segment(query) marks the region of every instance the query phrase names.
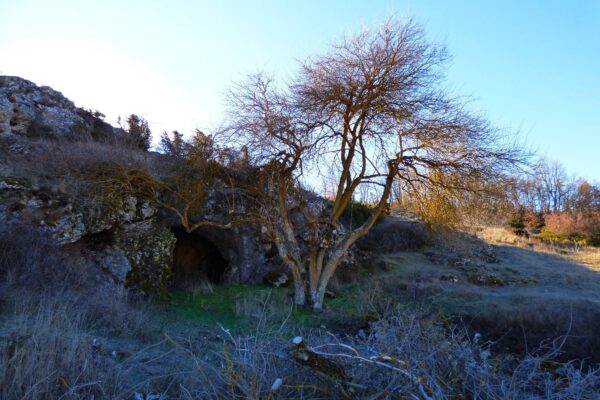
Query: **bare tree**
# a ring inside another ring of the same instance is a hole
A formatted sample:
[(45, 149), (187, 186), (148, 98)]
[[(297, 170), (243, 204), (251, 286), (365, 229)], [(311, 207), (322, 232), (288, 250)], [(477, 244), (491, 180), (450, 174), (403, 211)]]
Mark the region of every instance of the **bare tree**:
[(534, 185), (536, 189), (539, 203), (540, 211), (545, 213), (552, 212), (558, 212), (564, 209), (567, 193), (568, 195), (568, 180), (563, 165), (556, 161), (550, 161), (545, 159), (541, 159), (534, 165)]
[[(268, 193), (275, 198), (264, 205), (280, 254), (290, 269), (295, 282), (297, 304), (304, 303), (306, 286), (313, 309), (321, 310), (327, 284), (352, 245), (369, 231), (387, 205), (395, 178), (407, 185), (430, 185), (452, 190), (463, 190), (460, 180), (448, 182), (431, 177), (476, 175), (482, 179), (497, 177), (521, 159), (521, 155), (481, 118), (469, 113), (460, 99), (450, 97), (443, 89), (443, 67), (448, 58), (445, 48), (428, 42), (422, 29), (412, 21), (390, 19), (374, 30), (366, 30), (333, 44), (328, 52), (311, 58), (302, 63), (300, 72), (290, 84), (278, 86), (263, 74), (254, 75), (234, 87), (229, 98), (229, 121), (224, 131), (229, 143), (248, 146), (252, 162), (269, 167)], [(290, 217), (290, 206), (297, 191), (293, 189), (303, 178), (318, 179), (324, 164), (335, 167), (337, 173), (334, 197), (330, 206), (321, 208), (321, 215), (313, 214), (309, 224), (310, 238), (301, 243), (297, 236), (300, 229)], [(340, 220), (356, 191), (364, 186), (377, 187), (377, 201), (369, 218), (361, 225), (352, 229), (345, 228)]]

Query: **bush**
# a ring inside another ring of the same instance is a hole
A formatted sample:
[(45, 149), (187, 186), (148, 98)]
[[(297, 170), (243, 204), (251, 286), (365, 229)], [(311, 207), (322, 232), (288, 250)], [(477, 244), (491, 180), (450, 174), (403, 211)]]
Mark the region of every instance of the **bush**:
[(575, 213), (564, 212), (560, 213), (552, 213), (545, 216), (545, 231), (543, 237), (550, 238), (554, 238), (558, 240), (594, 245), (598, 245), (598, 239), (600, 236), (600, 215), (589, 213)]
[(131, 114), (126, 121), (128, 126), (128, 131), (127, 131), (129, 135), (128, 139), (131, 143), (131, 145), (140, 149), (146, 151), (150, 148), (152, 135), (148, 122), (144, 119), (134, 114)]
[(525, 211), (521, 209), (512, 214), (510, 219), (508, 223), (510, 227), (514, 229), (515, 230), (521, 230), (525, 228)]
[(522, 222), (524, 223), (525, 227), (529, 229), (538, 230), (544, 227), (545, 221), (543, 213), (530, 211), (526, 211), (523, 217)]
[(227, 340), (223, 350), (218, 355), (220, 370), (212, 369), (203, 361), (197, 373), (190, 375), (182, 385), (188, 398), (224, 399), (229, 398), (272, 399), (303, 398), (413, 398), (439, 399), (460, 398), (539, 398), (550, 399), (587, 398), (594, 395), (600, 387), (600, 382), (597, 370), (584, 371), (577, 369), (573, 363), (560, 363), (555, 361), (560, 342), (553, 342), (536, 353), (517, 360), (512, 357), (499, 357), (492, 354), (489, 342), (484, 342), (478, 333), (471, 337), (465, 329), (445, 323), (424, 313), (397, 309), (372, 323), (368, 330), (362, 330), (355, 336), (339, 337), (328, 332), (315, 332), (287, 343), (280, 337), (258, 332), (256, 337), (241, 338), (233, 337), (225, 331)]

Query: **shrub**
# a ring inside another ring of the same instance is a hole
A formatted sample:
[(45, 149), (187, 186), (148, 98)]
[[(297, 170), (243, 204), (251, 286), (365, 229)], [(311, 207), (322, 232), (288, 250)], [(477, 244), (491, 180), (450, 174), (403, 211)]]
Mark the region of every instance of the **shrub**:
[(525, 216), (525, 212), (523, 209), (519, 209), (519, 210), (513, 213), (508, 223), (510, 227), (514, 229), (515, 230), (521, 230), (525, 228), (525, 222), (524, 220)]
[(223, 351), (218, 353), (219, 371), (196, 357), (201, 367), (182, 384), (187, 399), (200, 398), (223, 399), (227, 398), (274, 399), (297, 398), (422, 398), (428, 399), (475, 398), (499, 399), (504, 398), (539, 398), (550, 399), (587, 398), (595, 395), (600, 387), (598, 370), (581, 371), (572, 363), (560, 363), (555, 360), (560, 342), (553, 342), (534, 354), (530, 354), (519, 360), (509, 357), (494, 356), (491, 351), (491, 343), (483, 341), (480, 334), (469, 335), (466, 329), (448, 324), (427, 314), (398, 308), (371, 324), (368, 330), (361, 330), (357, 335), (340, 337), (328, 332), (313, 332), (304, 337), (297, 337), (287, 345), (282, 338), (265, 332), (256, 332), (257, 336), (244, 338), (234, 337), (225, 331), (226, 342)]
[(522, 220), (525, 227), (536, 230), (540, 229), (544, 226), (545, 222), (543, 213), (536, 212), (532, 211), (526, 211), (524, 215)]
[(136, 147), (142, 150), (146, 151), (150, 148), (152, 135), (148, 122), (144, 119), (134, 114), (131, 114), (126, 121), (128, 126), (128, 131), (127, 131), (129, 135), (128, 139), (134, 147)]
[(559, 239), (567, 241), (580, 242), (584, 244), (592, 244), (597, 243), (600, 232), (600, 215), (589, 213), (575, 213), (564, 212), (560, 213), (552, 213), (545, 216), (545, 237), (555, 237)]

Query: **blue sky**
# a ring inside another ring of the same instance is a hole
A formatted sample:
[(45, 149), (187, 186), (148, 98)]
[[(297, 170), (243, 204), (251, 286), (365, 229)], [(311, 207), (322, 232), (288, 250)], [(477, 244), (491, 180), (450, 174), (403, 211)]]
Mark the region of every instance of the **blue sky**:
[(51, 85), (82, 106), (103, 111), (110, 121), (133, 112), (147, 117), (156, 132), (175, 129), (190, 131), (197, 127), (208, 131), (222, 120), (223, 95), (232, 81), (261, 68), (285, 78), (294, 72), (297, 60), (326, 48), (329, 43), (344, 34), (376, 23), (392, 13), (414, 18), (424, 26), (431, 40), (445, 43), (454, 57), (448, 71), (448, 84), (455, 92), (473, 97), (472, 107), (487, 114), (495, 125), (517, 131), (542, 155), (562, 161), (569, 171), (600, 182), (600, 1), (365, 1), (111, 1), (65, 1), (0, 0), (0, 70), (2, 74), (19, 75), (40, 84)]

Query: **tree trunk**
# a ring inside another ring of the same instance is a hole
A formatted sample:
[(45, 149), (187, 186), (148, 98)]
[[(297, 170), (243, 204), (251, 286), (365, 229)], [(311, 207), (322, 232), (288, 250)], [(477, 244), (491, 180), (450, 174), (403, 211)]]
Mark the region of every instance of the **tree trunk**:
[(305, 305), (306, 301), (305, 286), (301, 275), (299, 271), (295, 268), (291, 270), (292, 275), (295, 293), (294, 291), (294, 304), (301, 306)]
[(315, 260), (315, 268), (319, 271), (319, 275), (315, 279), (311, 279), (310, 282), (309, 290), (311, 305), (314, 311), (322, 311), (323, 307), (325, 293), (331, 276), (323, 274), (323, 266), (324, 258), (320, 257)]
[(313, 311), (319, 312), (322, 311), (323, 307), (324, 298), (326, 290), (327, 284), (325, 283), (320, 285), (317, 288), (311, 289), (311, 300)]

